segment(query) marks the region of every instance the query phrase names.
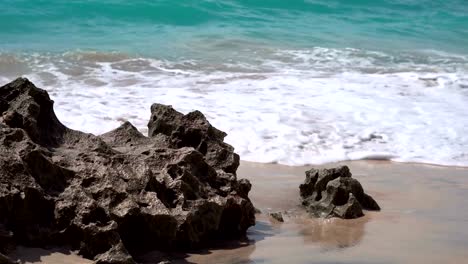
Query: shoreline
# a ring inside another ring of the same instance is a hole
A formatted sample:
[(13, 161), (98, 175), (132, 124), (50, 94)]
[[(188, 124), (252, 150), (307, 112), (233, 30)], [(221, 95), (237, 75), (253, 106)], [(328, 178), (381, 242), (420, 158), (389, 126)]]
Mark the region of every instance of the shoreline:
[(244, 160), (239, 161), (242, 163), (254, 164), (278, 165), (288, 167), (317, 167), (332, 166), (338, 164), (352, 163), (361, 162), (379, 163), (380, 162), (384, 163), (397, 164), (402, 164), (415, 165), (435, 167), (450, 168), (468, 169), (468, 164), (467, 166), (453, 165), (447, 165), (434, 163), (416, 162), (411, 161), (409, 162), (400, 161), (396, 161), (389, 159), (358, 159), (354, 160), (346, 160), (333, 162), (329, 162), (321, 164), (313, 164), (295, 165), (291, 165), (283, 164), (275, 162), (260, 162)]
[[(468, 206), (465, 202), (468, 198), (468, 169), (386, 161), (370, 161), (367, 160), (327, 164), (313, 167), (326, 167), (344, 164), (349, 166), (354, 178), (359, 180), (367, 192), (375, 198), (382, 208), (380, 212), (365, 211), (365, 217), (351, 220), (310, 218), (300, 206), (298, 187), (305, 177), (304, 171), (313, 166), (287, 166), (276, 164), (255, 163), (242, 161), (237, 173), (239, 178), (248, 178), (253, 186), (249, 196), (254, 204), (262, 213), (257, 215), (256, 225), (248, 230), (247, 240), (242, 243), (221, 243), (213, 247), (187, 253), (165, 253), (175, 263), (286, 263), (351, 263), (462, 263), (468, 256), (466, 249), (468, 242)], [(26, 263), (48, 263), (52, 264), (81, 263), (62, 261), (81, 258), (73, 254), (65, 256), (60, 253), (49, 252), (44, 258), (33, 257), (40, 262), (22, 262)], [(277, 211), (283, 212), (285, 223), (279, 223), (269, 218), (268, 213)], [(23, 250), (20, 254), (32, 254)], [(151, 254), (148, 254), (148, 264), (151, 259)]]

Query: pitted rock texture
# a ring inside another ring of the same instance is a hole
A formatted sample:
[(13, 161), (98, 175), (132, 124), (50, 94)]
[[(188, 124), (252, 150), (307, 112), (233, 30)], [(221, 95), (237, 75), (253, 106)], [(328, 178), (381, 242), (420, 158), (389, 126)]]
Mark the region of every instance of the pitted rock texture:
[(0, 237), (0, 253), (7, 251), (7, 239), (26, 246), (67, 245), (78, 250), (80, 255), (100, 263), (135, 263), (134, 255), (155, 249), (160, 250), (198, 246), (213, 238), (243, 235), (249, 227), (255, 224), (254, 208), (248, 196), (251, 186), (248, 180), (237, 180), (236, 171), (239, 164), (239, 156), (223, 140), (225, 133), (211, 126), (204, 116), (197, 111), (184, 115), (165, 105), (156, 104), (151, 107), (151, 118), (149, 124), (149, 137), (144, 136), (133, 126), (127, 122), (118, 128), (101, 136), (92, 135), (70, 129), (61, 124), (53, 111), (53, 102), (45, 91), (36, 87), (26, 79), (20, 78), (0, 88), (0, 232), (7, 235)]
[(302, 203), (311, 214), (317, 217), (337, 217), (345, 219), (352, 219), (364, 216), (363, 209), (368, 210), (380, 210), (379, 206), (373, 198), (365, 193), (360, 182), (353, 178), (348, 166), (339, 166), (339, 167), (328, 169), (312, 169), (306, 172), (306, 178), (304, 183), (299, 186), (300, 194), (302, 198)]

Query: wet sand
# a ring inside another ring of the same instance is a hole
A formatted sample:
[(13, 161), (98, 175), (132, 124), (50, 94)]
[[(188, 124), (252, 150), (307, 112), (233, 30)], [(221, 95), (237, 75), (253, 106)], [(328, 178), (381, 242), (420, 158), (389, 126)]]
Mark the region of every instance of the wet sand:
[[(468, 168), (445, 167), (415, 164), (405, 164), (382, 161), (356, 161), (345, 163), (350, 166), (353, 176), (360, 181), (366, 191), (376, 199), (382, 208), (382, 212), (365, 212), (367, 216), (354, 220), (326, 219), (312, 219), (299, 206), (298, 186), (305, 178), (304, 173), (309, 167), (292, 167), (279, 165), (242, 162), (237, 177), (250, 179), (253, 185), (250, 195), (254, 205), (263, 212), (257, 215), (257, 225), (249, 229), (246, 241), (176, 257), (174, 263), (321, 263), (325, 264), (336, 263), (465, 263), (468, 258), (468, 191)], [(73, 263), (91, 263), (69, 252), (56, 252), (34, 249), (21, 248), (15, 253), (23, 263), (48, 263), (52, 264)], [(285, 222), (280, 224), (268, 216), (268, 212), (282, 211)], [(329, 164), (324, 167), (337, 165)]]
[[(243, 162), (238, 172), (239, 178), (249, 178), (253, 186), (250, 196), (255, 205), (263, 214), (258, 216), (257, 225), (249, 230), (248, 237), (251, 241), (249, 246), (235, 249), (222, 250), (213, 250), (211, 254), (193, 254), (185, 260), (196, 263), (341, 263), (467, 263), (468, 255), (468, 190), (468, 169), (462, 168), (433, 166), (417, 164), (405, 164), (382, 161), (358, 161), (345, 163), (350, 166), (353, 176), (360, 181), (366, 191), (376, 199), (382, 208), (382, 212), (367, 212), (365, 217), (354, 220), (328, 219), (311, 219), (300, 209), (298, 187), (305, 177), (304, 173), (309, 167), (291, 167), (278, 165)], [(285, 223), (278, 223), (270, 219), (266, 213), (276, 211), (290, 211), (284, 215)]]
[(18, 247), (10, 256), (12, 259), (19, 260), (20, 263), (37, 264), (41, 264), (45, 263), (50, 264), (90, 264), (94, 262), (90, 261), (79, 256), (75, 252), (68, 250), (58, 248), (52, 249), (29, 248), (23, 247)]

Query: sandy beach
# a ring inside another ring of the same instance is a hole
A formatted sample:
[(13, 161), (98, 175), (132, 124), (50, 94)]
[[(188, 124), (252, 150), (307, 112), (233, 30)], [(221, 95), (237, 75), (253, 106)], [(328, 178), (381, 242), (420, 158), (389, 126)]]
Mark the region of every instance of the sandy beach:
[(290, 211), (285, 216), (285, 224), (276, 223), (264, 215), (258, 217), (258, 224), (249, 231), (249, 238), (256, 242), (244, 248), (219, 252), (215, 251), (210, 255), (193, 255), (187, 259), (197, 263), (385, 263), (463, 263), (468, 256), (468, 207), (465, 202), (468, 197), (468, 170), (463, 168), (432, 166), (428, 165), (392, 163), (385, 161), (358, 161), (344, 163), (350, 166), (353, 176), (361, 182), (366, 191), (378, 201), (382, 208), (382, 212), (367, 212), (365, 217), (355, 220), (327, 219), (309, 219), (298, 206), (299, 196), (297, 187), (304, 178), (304, 173), (309, 167), (290, 167), (278, 165), (266, 165), (243, 162), (238, 174), (251, 180), (253, 184), (251, 198), (256, 206), (264, 213), (276, 211)]
[[(210, 249), (181, 256), (177, 254), (172, 255), (175, 263), (463, 263), (468, 257), (468, 206), (465, 202), (468, 198), (468, 169), (464, 168), (395, 163), (384, 161), (356, 161), (346, 163), (350, 168), (354, 178), (359, 180), (367, 192), (377, 200), (382, 208), (382, 212), (365, 212), (367, 216), (354, 220), (328, 219), (317, 219), (309, 218), (299, 205), (298, 185), (304, 180), (304, 173), (310, 166), (300, 167), (242, 162), (237, 177), (250, 179), (253, 186), (250, 196), (254, 204), (262, 213), (257, 215), (256, 227), (249, 229), (246, 241), (232, 245), (225, 245)], [(63, 251), (56, 253), (44, 250), (21, 248), (14, 254), (23, 263), (91, 263), (69, 252)], [(285, 223), (279, 223), (269, 217), (268, 212), (283, 212)], [(319, 167), (329, 167), (337, 164), (329, 164)]]

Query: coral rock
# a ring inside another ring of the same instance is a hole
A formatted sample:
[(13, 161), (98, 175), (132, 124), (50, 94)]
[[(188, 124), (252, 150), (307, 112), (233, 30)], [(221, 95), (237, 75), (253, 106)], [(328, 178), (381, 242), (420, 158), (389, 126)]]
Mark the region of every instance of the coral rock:
[[(20, 78), (0, 88), (0, 219), (1, 232), (12, 234), (13, 241), (26, 246), (67, 245), (78, 250), (81, 255), (100, 263), (134, 263), (134, 255), (155, 249), (160, 250), (198, 246), (214, 237), (237, 236), (243, 235), (249, 227), (255, 224), (255, 210), (248, 196), (251, 185), (247, 180), (238, 180), (235, 173), (239, 163), (239, 157), (230, 145), (223, 142), (225, 133), (211, 126), (202, 113), (197, 111), (184, 115), (167, 106), (155, 104), (151, 108), (151, 119), (149, 123), (149, 138), (142, 135), (134, 126), (127, 122), (118, 128), (101, 136), (84, 133), (70, 129), (60, 123), (53, 110), (53, 102), (45, 91), (36, 87), (26, 79)], [(4, 250), (5, 244), (0, 236), (0, 253)]]

